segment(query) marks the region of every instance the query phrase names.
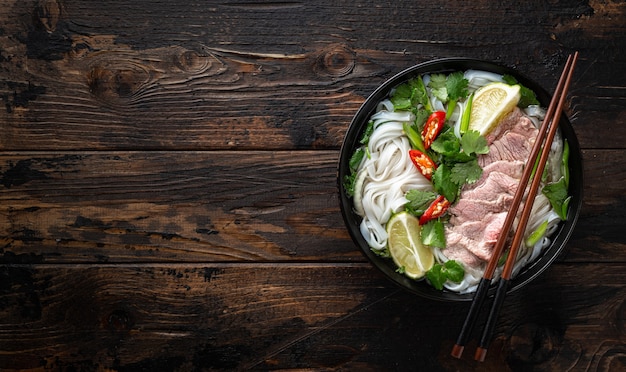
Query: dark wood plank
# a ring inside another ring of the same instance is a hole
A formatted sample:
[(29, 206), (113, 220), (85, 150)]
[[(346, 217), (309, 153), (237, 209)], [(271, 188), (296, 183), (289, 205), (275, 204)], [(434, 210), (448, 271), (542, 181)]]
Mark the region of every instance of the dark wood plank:
[[(4, 262), (159, 262), (315, 260), (327, 261), (364, 260), (347, 234), (340, 214), (336, 181), (337, 151), (260, 152), (225, 152), (221, 152), (19, 153), (0, 155), (0, 238)], [(624, 150), (586, 150), (584, 154), (585, 182), (584, 204), (579, 224), (563, 257), (569, 261), (626, 262), (625, 239), (622, 233), (624, 214)]]
[[(477, 368), (478, 364), (471, 360), (475, 341), (468, 345), (466, 354), (462, 360), (451, 359), (448, 354), (468, 305), (427, 301), (397, 289), (366, 264), (265, 264), (176, 265), (45, 266), (1, 266), (0, 296), (0, 366), (1, 370), (42, 368), (91, 370), (95, 368), (121, 371), (144, 369), (190, 370), (281, 369), (302, 367), (380, 370), (406, 370), (417, 364), (428, 370), (464, 370)], [(496, 337), (482, 370), (515, 370), (524, 366), (538, 370), (609, 370), (606, 366), (623, 362), (626, 306), (626, 271), (623, 264), (557, 264), (529, 287), (509, 296), (496, 331)]]
[(362, 259), (349, 238), (339, 211), (336, 177), (336, 152), (196, 152), (96, 153), (9, 155), (2, 156), (1, 216), (3, 251), (9, 260), (25, 254), (25, 259), (52, 262), (204, 261), (277, 260), (333, 260)]
[[(110, 2), (58, 1), (30, 1), (15, 1), (0, 9), (0, 84), (0, 96), (6, 109), (0, 111), (0, 150), (175, 149), (283, 149), (338, 148), (349, 121), (362, 102), (380, 83), (406, 67), (432, 58), (462, 56), (492, 60), (517, 68), (552, 89), (568, 52), (583, 48), (571, 93), (568, 111), (584, 148), (621, 148), (626, 141), (622, 123), (625, 117), (624, 96), (626, 62), (618, 56), (626, 47), (626, 5), (617, 3), (559, 1), (549, 4), (506, 2), (497, 7), (456, 2), (443, 9), (437, 1), (398, 2), (383, 11), (368, 2), (295, 2), (262, 4), (245, 2), (177, 3), (158, 1)], [(601, 131), (612, 135), (598, 135), (597, 122), (603, 123)]]

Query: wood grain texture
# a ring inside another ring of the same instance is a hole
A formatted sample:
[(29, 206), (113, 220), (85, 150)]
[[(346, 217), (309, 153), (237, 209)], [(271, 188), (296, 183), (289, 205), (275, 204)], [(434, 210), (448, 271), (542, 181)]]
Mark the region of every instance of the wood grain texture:
[[(390, 4), (361, 1), (246, 1), (2, 0), (0, 12), (0, 371), (108, 371), (359, 370), (513, 371), (623, 371), (626, 366), (626, 214), (626, 151), (626, 2), (597, 0), (505, 1), (396, 1)], [(355, 112), (375, 87), (406, 67), (439, 57), (466, 57), (491, 60), (514, 68), (552, 90), (568, 53), (581, 52), (565, 108), (583, 149), (584, 201), (578, 225), (559, 259), (533, 283), (508, 297), (485, 363), (473, 362), (474, 337), (461, 361), (449, 354), (469, 305), (432, 302), (399, 290), (370, 265), (349, 238), (339, 212), (336, 170), (342, 139)]]
[[(213, 265), (152, 265), (3, 267), (2, 275), (0, 322), (0, 366), (26, 369), (47, 368), (55, 370), (70, 367), (91, 370), (181, 370), (293, 369), (305, 366), (322, 369), (406, 370), (417, 364), (429, 370), (463, 370), (470, 369), (510, 371), (524, 367), (536, 370), (580, 370), (620, 363), (626, 350), (626, 302), (625, 275), (620, 264), (556, 265), (545, 273), (540, 282), (509, 296), (492, 348), (503, 352), (489, 354), (485, 364), (477, 364), (469, 355), (461, 360), (450, 359), (448, 353), (468, 304), (434, 303), (398, 290), (366, 264), (338, 264), (266, 265), (218, 264)], [(576, 278), (581, 269), (590, 274), (582, 284)], [(473, 340), (468, 346), (468, 355), (475, 345)]]
[[(348, 123), (362, 102), (383, 80), (414, 64), (438, 57), (463, 56), (497, 61), (516, 68), (552, 90), (567, 53), (584, 47), (574, 79), (568, 111), (584, 148), (619, 148), (626, 140), (619, 131), (606, 139), (596, 135), (596, 122), (603, 122), (603, 129), (614, 131), (626, 116), (624, 109), (625, 61), (615, 53), (626, 48), (626, 6), (622, 3), (590, 3), (562, 1), (539, 5), (533, 2), (492, 8), (489, 2), (466, 4), (459, 1), (442, 8), (430, 2), (411, 4), (399, 2), (389, 8), (373, 6), (369, 3), (297, 2), (263, 4), (244, 2), (176, 3), (153, 1), (95, 3), (51, 0), (8, 2), (0, 11), (0, 25), (5, 36), (0, 40), (0, 70), (5, 78), (0, 84), (0, 93), (6, 110), (0, 110), (0, 149), (12, 150), (91, 149), (273, 149), (338, 148)], [(447, 18), (451, 14), (464, 14), (463, 21)]]
[[(334, 151), (245, 152), (211, 152), (37, 153), (3, 154), (0, 158), (0, 235), (3, 262), (102, 262), (249, 261), (314, 260), (328, 261), (364, 260), (348, 236), (340, 214), (336, 176), (338, 153)], [(584, 155), (584, 178), (587, 185), (579, 225), (564, 255), (568, 260), (593, 262), (614, 261), (626, 262), (622, 226), (624, 205), (623, 182), (624, 178), (624, 150), (585, 150)]]

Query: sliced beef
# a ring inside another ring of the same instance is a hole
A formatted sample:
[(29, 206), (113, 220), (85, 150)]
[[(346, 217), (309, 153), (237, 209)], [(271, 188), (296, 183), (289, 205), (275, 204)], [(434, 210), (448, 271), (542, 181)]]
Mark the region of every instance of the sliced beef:
[(490, 150), (488, 154), (479, 156), (478, 160), (483, 170), (482, 176), (476, 183), (464, 186), (458, 202), (447, 211), (452, 216), (445, 229), (447, 246), (444, 252), (449, 258), (460, 261), (467, 266), (478, 268), (491, 258), (493, 249), (499, 237), (506, 217), (537, 134), (537, 130), (532, 123), (519, 109), (514, 109), (487, 138)]

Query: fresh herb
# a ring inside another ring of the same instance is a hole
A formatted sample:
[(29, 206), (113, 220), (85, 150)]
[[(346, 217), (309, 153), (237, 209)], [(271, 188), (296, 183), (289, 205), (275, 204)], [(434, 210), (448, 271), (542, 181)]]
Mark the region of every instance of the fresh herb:
[(468, 95), (468, 80), (464, 78), (464, 73), (457, 71), (446, 76), (445, 74), (432, 74), (428, 85), (431, 89), (432, 94), (436, 97), (443, 103), (448, 105), (447, 107), (446, 118), (449, 118), (456, 106), (458, 100), (466, 98)]
[(429, 206), (437, 197), (437, 193), (429, 191), (426, 191), (415, 189), (409, 191), (404, 195), (408, 201), (405, 206), (405, 210), (410, 213), (418, 217), (422, 215)]
[(356, 149), (350, 158), (349, 165), (350, 173), (344, 177), (343, 182), (343, 186), (346, 193), (349, 197), (354, 197), (354, 187), (355, 185), (358, 167), (361, 163), (364, 157), (369, 155), (368, 151), (366, 147), (369, 141), (370, 137), (374, 130), (374, 121), (369, 121), (359, 141), (362, 146)]
[(346, 193), (349, 197), (353, 197), (354, 195), (354, 188), (356, 180), (357, 173), (353, 172), (351, 174), (347, 175), (344, 176), (343, 183), (343, 187)]
[(549, 183), (545, 185), (542, 191), (544, 195), (548, 198), (553, 208), (559, 216), (561, 220), (566, 220), (569, 204), (572, 197), (568, 195), (569, 177), (569, 156), (570, 150), (568, 142), (566, 140), (564, 144), (561, 167), (562, 175), (558, 182)]
[(387, 248), (381, 249), (377, 249), (371, 248), (370, 250), (378, 256), (384, 258), (390, 258), (391, 256)]
[(455, 136), (450, 127), (433, 142), (431, 149), (440, 155), (438, 159), (441, 163), (432, 176), (433, 183), (436, 191), (443, 195), (452, 203), (456, 200), (463, 185), (476, 182), (482, 174), (482, 170), (477, 161), (478, 154), (486, 154), (489, 150), (486, 139), (476, 131), (468, 131), (463, 134), (460, 139)]
[(369, 121), (367, 125), (359, 142), (363, 145), (367, 145), (369, 141), (370, 137), (374, 130), (374, 123), (373, 121)]
[(448, 95), (448, 99), (449, 99), (446, 117), (449, 118), (454, 110), (458, 101), (458, 100), (466, 98), (468, 95), (468, 80), (464, 78), (463, 73), (459, 72), (455, 72), (447, 76), (446, 85)]
[(432, 180), (434, 188), (439, 194), (443, 195), (446, 199), (452, 203), (455, 202), (460, 192), (460, 185), (457, 183), (451, 180), (452, 171), (450, 166), (444, 163), (436, 169), (432, 176)]
[(421, 108), (414, 111), (415, 117), (414, 127), (415, 127), (418, 133), (421, 132), (422, 129), (424, 125), (430, 114), (430, 111), (427, 110), (423, 108)]
[(486, 154), (490, 151), (486, 140), (484, 136), (480, 135), (480, 132), (473, 130), (464, 133), (461, 137), (460, 143), (463, 151), (469, 155), (474, 154)]
[(471, 112), (474, 95), (474, 93), (473, 93), (469, 95), (469, 96), (466, 103), (465, 108), (462, 114), (461, 122), (460, 127), (460, 133), (462, 134), (466, 132), (469, 128), (469, 125), (471, 117)]
[(474, 183), (479, 180), (482, 174), (482, 169), (478, 163), (477, 159), (473, 159), (469, 161), (457, 163), (452, 166), (450, 177), (451, 181), (458, 185), (470, 184)]
[(453, 131), (451, 127), (446, 127), (434, 141), (431, 145), (431, 149), (435, 152), (444, 156), (449, 157), (454, 156), (461, 151), (461, 145), (460, 141), (456, 136)]
[(567, 140), (565, 140), (564, 143), (562, 159), (561, 168), (561, 173), (565, 181), (566, 188), (567, 187), (569, 186), (570, 173), (569, 170), (569, 157), (570, 151), (569, 144)]
[(425, 86), (421, 77), (421, 76), (410, 80), (396, 87), (390, 98), (395, 110), (403, 110), (408, 111), (419, 107), (420, 105), (428, 111), (432, 111), (432, 109)]
[(445, 248), (446, 244), (444, 228), (443, 222), (439, 219), (435, 219), (428, 222), (422, 226), (421, 233), (421, 237), (422, 243), (431, 247)]
[(404, 133), (408, 138), (412, 148), (424, 152), (426, 151), (419, 132), (415, 126), (408, 123), (403, 123), (403, 129)]
[(571, 200), (571, 196), (568, 196), (568, 188), (565, 179), (565, 177), (561, 177), (559, 181), (545, 185), (542, 191), (545, 196), (547, 197), (555, 211), (559, 216), (561, 220), (567, 220), (567, 215), (568, 207)]
[(431, 93), (438, 99), (445, 104), (448, 100), (448, 94), (446, 86), (446, 74), (431, 74), (429, 84), (428, 82), (428, 87), (431, 88)]
[(425, 274), (428, 280), (437, 290), (442, 290), (445, 282), (449, 280), (455, 283), (459, 283), (463, 280), (465, 272), (461, 264), (460, 264), (454, 260), (449, 260), (442, 264), (437, 263)]
[(520, 85), (520, 99), (518, 103), (518, 107), (525, 108), (531, 105), (540, 105), (535, 93), (530, 89), (519, 83), (516, 78), (510, 75), (506, 74), (503, 77), (504, 82), (510, 85)]
[(365, 149), (361, 147), (354, 152), (349, 161), (349, 165), (351, 172), (356, 172), (357, 169), (361, 162), (365, 156)]
[(528, 247), (532, 247), (545, 235), (548, 225), (548, 220), (545, 220), (544, 222), (537, 227), (537, 229), (530, 234), (525, 241), (525, 245)]
[(359, 147), (354, 152), (349, 160), (349, 174), (345, 175), (343, 182), (343, 186), (346, 193), (350, 197), (354, 196), (354, 188), (356, 180), (357, 173), (358, 167), (361, 163), (363, 159), (367, 154), (367, 149), (364, 147)]

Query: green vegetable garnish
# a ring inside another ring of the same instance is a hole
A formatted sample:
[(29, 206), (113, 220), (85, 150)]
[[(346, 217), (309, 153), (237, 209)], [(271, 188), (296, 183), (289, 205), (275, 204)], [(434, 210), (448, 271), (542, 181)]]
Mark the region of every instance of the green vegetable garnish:
[(469, 97), (466, 104), (464, 112), (463, 111), (460, 127), (460, 132), (461, 134), (465, 133), (468, 129), (471, 115), (471, 108), (473, 100), (474, 94), (472, 93)]
[(464, 277), (464, 269), (459, 263), (454, 260), (449, 260), (442, 264), (437, 263), (425, 274), (428, 280), (437, 290), (442, 290), (444, 283), (448, 280), (455, 283), (458, 283), (462, 281)]
[(421, 233), (421, 237), (422, 243), (431, 247), (445, 248), (446, 244), (444, 228), (443, 222), (438, 219), (433, 219), (422, 226)]
[(421, 136), (414, 126), (408, 123), (403, 123), (403, 129), (404, 133), (408, 138), (412, 148), (417, 149), (423, 152), (425, 152), (424, 146), (422, 141)]
[(525, 245), (528, 247), (532, 247), (545, 235), (547, 228), (548, 224), (548, 220), (545, 220), (541, 225), (526, 238)]
[(468, 80), (464, 78), (464, 74), (459, 71), (451, 73), (447, 76), (443, 74), (432, 74), (428, 86), (431, 88), (432, 94), (445, 104), (448, 103), (446, 114), (446, 118), (449, 118), (456, 106), (458, 100), (466, 98), (468, 95)]
[(432, 108), (429, 100), (427, 91), (422, 79), (420, 76), (400, 85), (396, 87), (390, 98), (395, 110), (412, 110), (413, 108), (417, 108), (421, 105), (425, 109), (430, 112), (432, 112)]
[(466, 131), (459, 140), (455, 135), (452, 130), (448, 129), (440, 134), (438, 138), (432, 144), (431, 149), (440, 155), (441, 164), (436, 170), (433, 175), (432, 180), (436, 191), (443, 195), (452, 203), (456, 200), (463, 185), (476, 182), (482, 174), (482, 170), (477, 161), (478, 154), (486, 154), (489, 150), (486, 139), (476, 131)]
[(369, 139), (374, 130), (374, 123), (373, 121), (369, 121), (367, 125), (359, 142), (363, 145), (367, 145), (369, 141)]
[(561, 220), (566, 220), (569, 204), (571, 200), (571, 196), (568, 195), (569, 175), (569, 155), (570, 151), (568, 142), (564, 141), (564, 146), (561, 166), (562, 176), (557, 182), (549, 183), (543, 187), (542, 193), (547, 197), (555, 211), (559, 216)]
[(426, 191), (415, 189), (408, 191), (405, 196), (409, 202), (405, 205), (405, 210), (410, 213), (418, 217), (421, 216), (428, 207), (437, 197), (437, 193), (429, 191)]
[(569, 144), (567, 140), (565, 140), (564, 143), (563, 153), (562, 157), (561, 170), (562, 175), (564, 178), (566, 187), (570, 186), (569, 185), (570, 174), (569, 169), (569, 157), (570, 151)]
[(566, 220), (569, 203), (571, 200), (571, 196), (568, 196), (568, 190), (566, 182), (565, 177), (561, 177), (559, 181), (552, 183), (548, 183), (542, 190), (543, 194), (547, 197), (551, 204), (554, 209), (559, 216), (561, 220)]

